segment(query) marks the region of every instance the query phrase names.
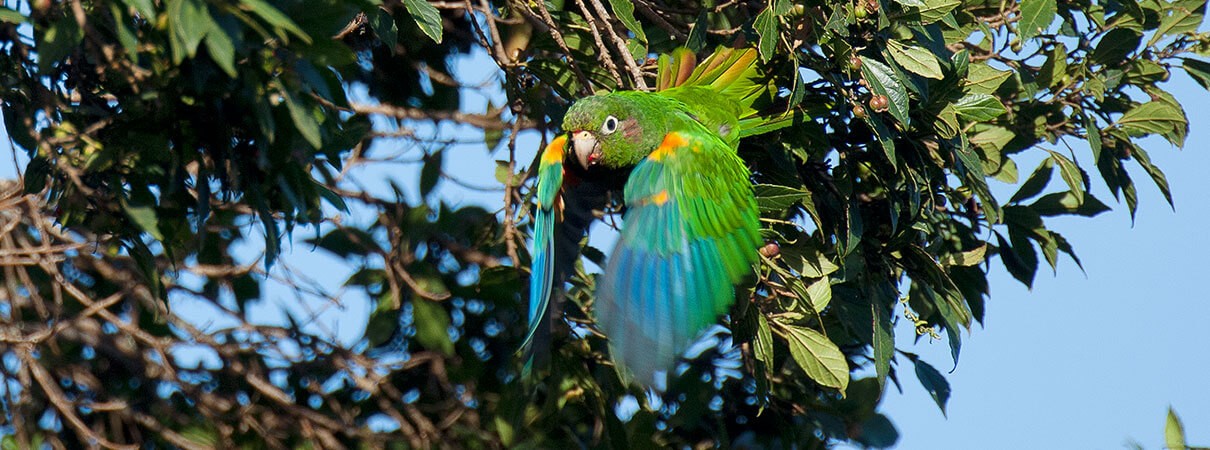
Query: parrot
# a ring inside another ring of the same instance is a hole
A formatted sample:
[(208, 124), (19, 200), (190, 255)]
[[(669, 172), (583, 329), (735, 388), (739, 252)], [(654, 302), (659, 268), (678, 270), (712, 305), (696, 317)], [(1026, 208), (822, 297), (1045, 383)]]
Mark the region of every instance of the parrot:
[(534, 348), (549, 345), (550, 321), (561, 317), (551, 299), (578, 256), (578, 245), (593, 217), (583, 211), (604, 205), (606, 194), (621, 187), (624, 209), (620, 235), (596, 284), (594, 310), (597, 328), (607, 337), (612, 358), (632, 378), (652, 386), (656, 371), (671, 371), (679, 357), (704, 329), (726, 313), (735, 299), (735, 287), (749, 275), (763, 242), (759, 232), (758, 208), (748, 168), (737, 154), (739, 138), (781, 127), (776, 116), (761, 116), (757, 108), (775, 101), (778, 90), (758, 64), (756, 50), (721, 47), (698, 65), (693, 51), (683, 48), (659, 57), (655, 92), (617, 91), (585, 97), (575, 102), (563, 117), (562, 134), (550, 141), (538, 158), (527, 333), (522, 347), (530, 354), (526, 369), (542, 354)]

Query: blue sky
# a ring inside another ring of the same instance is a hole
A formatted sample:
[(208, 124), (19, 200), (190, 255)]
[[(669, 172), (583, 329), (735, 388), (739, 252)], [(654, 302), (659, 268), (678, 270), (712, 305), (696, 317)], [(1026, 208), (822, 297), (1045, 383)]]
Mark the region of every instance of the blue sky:
[[(1210, 103), (1210, 94), (1179, 72), (1167, 86), (1184, 104), (1192, 124), (1185, 150), (1179, 151), (1160, 139), (1146, 140), (1145, 148), (1167, 175), (1176, 199), (1173, 212), (1142, 170), (1130, 163), (1140, 198), (1139, 214), (1133, 224), (1124, 204), (1117, 204), (1098, 179), (1092, 193), (1115, 209), (1094, 219), (1064, 218), (1049, 223), (1072, 243), (1087, 273), (1082, 273), (1070, 259), (1063, 259), (1055, 277), (1046, 266), (1040, 270), (1032, 292), (1010, 277), (997, 260), (993, 260), (985, 325), (963, 335), (961, 361), (948, 377), (953, 391), (945, 418), (905, 365), (900, 377), (905, 392), (888, 391), (882, 407), (901, 431), (900, 448), (1122, 448), (1130, 438), (1151, 449), (1162, 448), (1165, 413), (1171, 404), (1185, 422), (1190, 445), (1210, 445), (1210, 331), (1210, 300), (1204, 280), (1210, 279), (1210, 234), (1205, 229), (1210, 220), (1210, 152), (1210, 119), (1201, 108)], [(289, 249), (284, 261), (341, 295), (338, 305), (310, 297), (301, 302), (282, 288), (270, 288), (253, 315), (260, 322), (281, 323), (284, 310), (318, 312), (313, 327), (346, 343), (356, 342), (364, 330), (367, 299), (336, 290), (350, 272), (340, 261), (300, 243)], [(508, 157), (502, 149), (490, 154), (482, 145), (456, 145), (445, 151), (445, 165), (451, 176), (478, 186), (495, 185), (493, 160)], [(393, 178), (408, 190), (409, 202), (420, 201), (416, 186), (419, 163), (391, 163), (360, 168), (350, 175), (378, 193)], [(912, 343), (913, 329), (902, 322), (895, 335), (901, 349), (918, 353), (944, 373), (952, 366), (945, 341)], [(443, 180), (439, 197), (448, 203), (499, 206), (499, 193), (467, 190)], [(185, 299), (173, 299), (175, 311), (213, 329), (229, 324), (212, 307)], [(469, 85), (493, 76), (494, 64), (482, 54), (455, 62), (455, 72)], [(377, 141), (370, 154), (415, 160), (424, 149), (401, 140)], [(410, 123), (418, 133), (478, 139), (481, 131)], [(0, 178), (11, 178), (27, 158), (0, 149)], [(503, 103), (500, 93), (470, 94), (464, 97), (463, 110), (484, 111), (489, 96), (496, 105)], [(538, 137), (530, 132), (518, 140), (518, 161), (529, 162), (537, 148)], [(242, 252), (250, 258), (256, 251), (259, 227), (247, 227), (251, 242)], [(609, 238), (598, 226), (592, 242), (607, 249)], [(1036, 164), (1038, 159), (1017, 160), (1024, 177)], [(1015, 188), (995, 181), (995, 190), (1006, 198)], [(295, 231), (298, 241), (315, 235), (312, 229)], [(1086, 150), (1076, 148), (1082, 162), (1091, 158)], [(378, 121), (380, 130), (392, 125)]]

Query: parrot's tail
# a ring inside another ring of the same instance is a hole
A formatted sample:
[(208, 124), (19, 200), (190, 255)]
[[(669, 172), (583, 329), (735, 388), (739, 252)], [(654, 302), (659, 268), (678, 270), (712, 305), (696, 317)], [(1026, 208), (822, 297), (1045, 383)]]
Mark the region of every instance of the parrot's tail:
[(720, 47), (699, 64), (696, 55), (689, 49), (681, 47), (669, 54), (661, 55), (658, 61), (657, 78), (657, 91), (675, 87), (694, 86), (707, 87), (729, 98), (737, 99), (741, 112), (739, 116), (740, 136), (744, 137), (773, 131), (801, 121), (804, 116), (801, 110), (779, 101), (780, 93), (773, 76), (766, 72), (758, 57), (758, 51), (753, 48), (740, 49)]

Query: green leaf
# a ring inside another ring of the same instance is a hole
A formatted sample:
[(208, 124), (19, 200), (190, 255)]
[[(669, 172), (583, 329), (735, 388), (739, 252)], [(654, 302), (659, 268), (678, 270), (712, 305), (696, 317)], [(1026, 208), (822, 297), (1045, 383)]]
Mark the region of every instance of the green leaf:
[(1078, 166), (1064, 155), (1053, 151), (1048, 151), (1051, 155), (1051, 159), (1057, 163), (1059, 167), (1061, 176), (1069, 187), (1071, 192), (1076, 198), (1078, 202), (1082, 202), (1085, 190), (1083, 174)]
[(1068, 60), (1071, 56), (1063, 43), (1059, 42), (1046, 53), (1047, 58), (1036, 74), (1035, 81), (1040, 88), (1055, 88), (1062, 84), (1064, 79), (1067, 74)]
[(150, 20), (156, 17), (156, 10), (153, 1), (155, 0), (121, 0), (124, 4), (139, 14), (145, 20)]
[(233, 43), (229, 36), (219, 27), (215, 26), (206, 35), (205, 42), (208, 52), (211, 58), (228, 76), (233, 78), (237, 77), (235, 65), (235, 51)]
[(947, 254), (939, 258), (938, 262), (944, 266), (974, 266), (980, 264), (985, 261), (986, 257), (987, 244), (985, 243), (977, 247), (967, 251)]
[(1174, 206), (1171, 190), (1165, 175), (1159, 168), (1151, 163), (1149, 156), (1145, 150), (1138, 146), (1130, 145), (1133, 149), (1134, 160), (1140, 164), (1148, 174), (1164, 196), (1170, 206)]
[(830, 281), (827, 277), (823, 277), (808, 285), (806, 290), (810, 300), (813, 310), (817, 312), (822, 312), (828, 305), (831, 301), (832, 297), (832, 293)]
[(880, 386), (885, 386), (885, 380), (890, 373), (890, 363), (894, 355), (894, 332), (889, 309), (879, 301), (872, 301), (871, 304), (874, 330), (872, 344), (876, 373)]
[(757, 323), (756, 343), (754, 347), (756, 358), (771, 365), (773, 360), (774, 350), (772, 336), (769, 324), (765, 316), (757, 311), (753, 311), (753, 315), (755, 316)]
[(1206, 8), (1206, 1), (1191, 1), (1187, 2), (1174, 2), (1169, 9), (1170, 14), (1161, 14), (1162, 18), (1158, 27), (1146, 45), (1150, 46), (1157, 42), (1165, 36), (1190, 32), (1196, 32), (1198, 27), (1202, 22)]
[(956, 101), (953, 105), (959, 117), (972, 121), (987, 121), (1006, 113), (1006, 107), (995, 97), (989, 94), (975, 93), (970, 93)]
[(937, 119), (933, 124), (934, 129), (941, 138), (948, 139), (952, 139), (961, 131), (956, 110), (952, 104), (947, 104), (941, 111), (937, 113)]
[(970, 137), (970, 143), (983, 149), (990, 162), (995, 162), (998, 166), (1000, 156), (1004, 149), (1013, 139), (1017, 137), (1016, 133), (1004, 127), (998, 126), (990, 126)]
[(1052, 177), (1054, 163), (1051, 158), (1044, 159), (1030, 176), (1010, 199), (1008, 203), (1016, 203), (1031, 198), (1042, 192)]
[(443, 24), (440, 14), (436, 7), (431, 4), (426, 0), (404, 0), (404, 4), (407, 10), (412, 16), (422, 31), (436, 43), (440, 44), (442, 41)]
[(1116, 125), (1122, 128), (1133, 135), (1152, 134), (1164, 134), (1178, 126), (1182, 127), (1187, 126), (1187, 120), (1182, 111), (1168, 103), (1161, 101), (1151, 101), (1137, 106), (1126, 112), (1122, 117), (1117, 120)]
[(39, 72), (45, 74), (50, 72), (53, 63), (60, 61), (70, 55), (75, 47), (81, 43), (84, 34), (72, 18), (64, 17), (53, 23), (43, 33), (35, 33), (35, 37), (38, 56), (38, 64)]
[(1080, 199), (1070, 191), (1065, 191), (1045, 195), (1029, 206), (1041, 216), (1053, 216), (1065, 214), (1092, 217), (1111, 209), (1087, 192)]
[(1012, 73), (1008, 71), (1002, 71), (995, 69), (984, 63), (972, 63), (969, 67), (969, 74), (965, 81), (965, 85), (969, 93), (978, 93), (989, 94), (993, 93), (1010, 77)]
[(753, 187), (757, 202), (758, 208), (763, 212), (782, 212), (786, 210), (796, 203), (803, 200), (808, 193), (803, 190), (783, 186), (767, 184), (756, 184)]
[(127, 214), (141, 229), (149, 234), (157, 240), (163, 240), (164, 238), (158, 226), (159, 220), (156, 213), (155, 207), (150, 205), (144, 205), (134, 206), (123, 200), (122, 203), (123, 208)]
[(686, 40), (685, 46), (692, 51), (696, 53), (701, 51), (705, 47), (706, 37), (709, 27), (709, 23), (707, 13), (707, 9), (703, 8), (696, 19), (691, 30)]
[(375, 13), (371, 15), (368, 14), (369, 24), (374, 32), (382, 42), (386, 44), (393, 54), (396, 52), (398, 45), (398, 29), (395, 21), (391, 14), (384, 9), (380, 8), (376, 8)]
[[(450, 319), (446, 309), (436, 302), (420, 298), (414, 298), (411, 303), (413, 307), (413, 322), (416, 327), (416, 338), (426, 349), (438, 351), (448, 356), (454, 354), (454, 346), (447, 331), (450, 323)], [(422, 284), (422, 288), (427, 288), (424, 282), (429, 281), (428, 285), (439, 282), (423, 278), (416, 280)]]
[(311, 37), (304, 32), (295, 22), (285, 15), (279, 10), (264, 0), (239, 0), (242, 4), (277, 30), (277, 35), (283, 39), (287, 38), (287, 33), (294, 35), (304, 42), (308, 44), (312, 42)]
[[(1032, 282), (1035, 275), (1037, 266), (1036, 255), (1030, 243), (1026, 240), (1024, 244), (1028, 248), (1023, 248), (1019, 251), (1010, 245), (999, 232), (994, 232), (997, 239), (997, 244), (1001, 261), (1010, 274), (1020, 282), (1028, 287), (1032, 287)], [(1029, 252), (1024, 254), (1032, 256), (1029, 260), (1021, 255), (1027, 250)]]
[(803, 277), (808, 278), (820, 278), (835, 272), (839, 270), (839, 266), (831, 262), (828, 257), (811, 246), (799, 244), (801, 245), (788, 246), (782, 247), (782, 256), (786, 263)]
[(1188, 74), (1200, 85), (1204, 88), (1210, 90), (1210, 63), (1190, 58), (1185, 58), (1183, 61), (1183, 67)]
[(183, 53), (177, 56), (187, 56), (191, 58), (195, 56), (198, 47), (206, 35), (211, 30), (217, 27), (210, 14), (206, 3), (200, 0), (169, 0), (166, 2), (170, 29), (183, 46)]
[(635, 7), (630, 0), (609, 0), (611, 6), (615, 17), (621, 21), (627, 29), (634, 33), (635, 38), (647, 44), (647, 38), (640, 22), (635, 19), (634, 12)]
[(904, 86), (892, 69), (880, 61), (862, 56), (862, 71), (873, 94), (884, 95), (889, 99), (888, 105), (890, 112), (904, 127), (910, 124), (908, 116), (908, 97)]
[(5, 22), (13, 24), (20, 24), (26, 22), (26, 17), (18, 12), (8, 8), (0, 7), (0, 22)]
[(1083, 117), (1083, 123), (1085, 128), (1087, 141), (1092, 152), (1094, 161), (1099, 161), (1101, 152), (1103, 147), (1103, 143), (1100, 130), (1097, 125), (1096, 119), (1092, 116), (1081, 113)]
[(944, 415), (946, 415), (946, 405), (951, 392), (950, 385), (944, 376), (931, 365), (918, 358), (914, 358), (913, 361), (917, 377), (922, 385), (934, 400)]
[(428, 197), (429, 194), (439, 181), (443, 163), (443, 152), (438, 151), (425, 158), (425, 162), (421, 170), (419, 180), (419, 188), (422, 197)]
[(1135, 31), (1125, 28), (1115, 28), (1104, 35), (1089, 56), (1089, 61), (1094, 65), (1115, 66), (1126, 59), (1128, 55), (1136, 49), (1141, 41), (1142, 35)]
[(945, 78), (937, 58), (929, 51), (923, 48), (911, 45), (907, 45), (893, 39), (889, 39), (887, 48), (892, 58), (902, 67), (907, 70), (927, 78), (938, 79)]
[(786, 339), (792, 356), (796, 362), (806, 373), (811, 378), (822, 386), (836, 388), (843, 394), (847, 388), (849, 381), (849, 368), (844, 355), (836, 345), (824, 335), (810, 328), (782, 324), (778, 329), (783, 332), (782, 337)]
[(917, 9), (917, 13), (919, 14), (922, 25), (927, 25), (942, 19), (962, 3), (957, 0), (923, 0), (924, 6)]
[(1019, 38), (1023, 42), (1046, 31), (1054, 20), (1057, 12), (1056, 0), (1022, 0), (1020, 6), (1020, 19), (1017, 24), (1019, 32)]
[(282, 88), (281, 91), (290, 116), (298, 131), (307, 142), (315, 148), (318, 149), (322, 147), (322, 139), (319, 127), (319, 123), (296, 95), (294, 91)]
[(754, 20), (753, 26), (759, 37), (758, 47), (762, 60), (767, 61), (771, 59), (774, 55), (779, 37), (777, 23), (777, 18), (772, 9), (772, 3), (769, 6), (760, 12)]
[(1165, 429), (1165, 445), (1168, 449), (1173, 450), (1184, 449), (1188, 448), (1186, 444), (1184, 431), (1182, 422), (1176, 414), (1174, 410), (1170, 407), (1168, 411)]

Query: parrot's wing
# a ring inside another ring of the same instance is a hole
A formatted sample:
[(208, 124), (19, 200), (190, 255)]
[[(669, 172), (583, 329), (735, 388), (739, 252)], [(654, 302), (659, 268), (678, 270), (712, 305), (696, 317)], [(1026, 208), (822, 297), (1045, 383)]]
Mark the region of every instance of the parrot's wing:
[(636, 166), (625, 187), (626, 212), (621, 235), (600, 279), (595, 306), (599, 327), (608, 335), (613, 355), (641, 381), (650, 385), (655, 370), (670, 370), (681, 352), (704, 329), (726, 311), (734, 299), (734, 286), (749, 273), (760, 243), (757, 207), (746, 167), (737, 155), (720, 138), (694, 123), (692, 129), (668, 133), (660, 146)]
[(545, 313), (549, 306), (554, 275), (555, 251), (554, 231), (560, 190), (563, 180), (563, 163), (567, 141), (566, 135), (555, 138), (546, 148), (539, 161), (537, 192), (536, 196), (538, 207), (536, 214), (533, 244), (528, 315), (528, 329), (521, 348), (527, 349), (543, 321)]

